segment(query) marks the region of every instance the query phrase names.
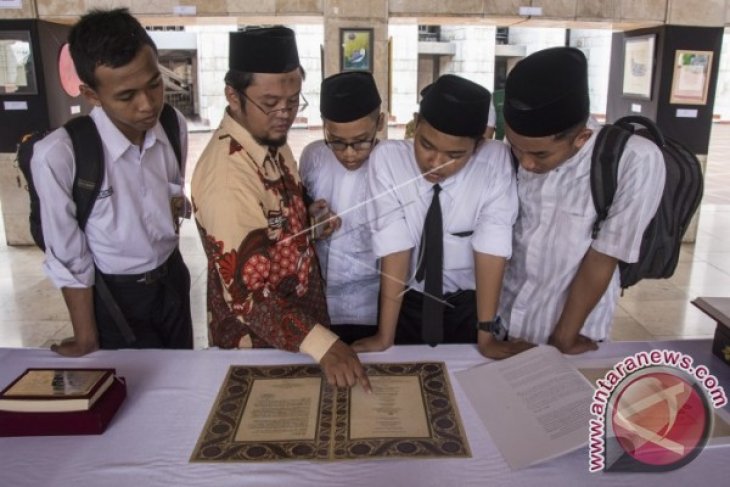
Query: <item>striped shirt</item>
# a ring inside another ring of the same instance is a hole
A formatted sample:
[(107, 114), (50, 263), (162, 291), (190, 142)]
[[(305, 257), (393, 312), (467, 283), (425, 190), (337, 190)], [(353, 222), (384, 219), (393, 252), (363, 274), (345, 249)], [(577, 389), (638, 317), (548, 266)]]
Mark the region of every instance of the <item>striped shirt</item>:
[[(643, 232), (655, 213), (663, 193), (665, 170), (661, 152), (653, 143), (639, 136), (632, 136), (626, 146), (619, 164), (618, 186), (613, 203), (596, 239), (591, 240), (591, 230), (597, 215), (593, 203), (590, 184), (591, 155), (600, 125), (590, 120), (587, 127), (593, 130), (593, 135), (576, 154), (557, 168), (545, 174), (531, 173), (520, 167), (518, 171), (518, 192), (520, 204), (520, 214), (515, 226), (512, 258), (508, 265), (503, 286), (499, 314), (508, 326), (511, 337), (519, 337), (535, 343), (545, 343), (561, 316), (571, 285), (583, 258), (590, 247), (599, 252), (626, 262), (638, 261)], [(605, 293), (585, 321), (581, 333), (595, 340), (605, 339), (609, 333), (619, 292), (619, 272), (617, 268)]]

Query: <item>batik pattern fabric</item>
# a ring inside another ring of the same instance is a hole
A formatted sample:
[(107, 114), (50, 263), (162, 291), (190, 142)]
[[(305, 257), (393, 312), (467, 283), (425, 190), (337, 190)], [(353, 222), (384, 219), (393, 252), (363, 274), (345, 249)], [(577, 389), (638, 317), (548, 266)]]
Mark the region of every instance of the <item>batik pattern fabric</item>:
[(309, 223), (301, 185), (289, 146), (270, 148), (260, 145), (239, 125), (227, 115), (198, 162), (193, 179), (192, 192), (196, 220), (208, 261), (208, 299), (209, 343), (222, 348), (271, 346), (297, 352), (303, 340), (316, 325), (330, 327), (320, 271), (308, 231)]

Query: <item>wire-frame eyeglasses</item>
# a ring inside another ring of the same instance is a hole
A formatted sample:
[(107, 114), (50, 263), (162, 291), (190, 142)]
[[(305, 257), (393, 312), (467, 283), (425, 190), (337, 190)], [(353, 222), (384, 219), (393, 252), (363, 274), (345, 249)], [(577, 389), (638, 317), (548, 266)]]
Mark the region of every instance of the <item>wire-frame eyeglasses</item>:
[(268, 116), (281, 112), (287, 112), (300, 113), (308, 107), (308, 102), (302, 92), (300, 93), (301, 103), (298, 101), (294, 103), (287, 101), (284, 107), (268, 110), (261, 106), (242, 91), (238, 90), (236, 91), (257, 108), (264, 114)]
[(373, 147), (375, 143), (377, 135), (377, 130), (369, 140), (361, 140), (347, 143), (343, 141), (331, 141), (325, 136), (324, 140), (326, 145), (334, 151), (339, 152), (344, 152), (348, 147), (352, 147), (353, 151), (363, 151), (368, 150)]

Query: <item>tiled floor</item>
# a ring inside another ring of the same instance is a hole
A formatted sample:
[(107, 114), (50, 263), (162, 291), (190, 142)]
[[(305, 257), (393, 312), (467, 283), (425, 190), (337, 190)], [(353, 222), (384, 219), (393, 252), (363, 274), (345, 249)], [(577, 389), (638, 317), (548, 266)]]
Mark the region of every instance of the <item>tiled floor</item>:
[[(668, 280), (646, 281), (627, 291), (620, 300), (615, 319), (612, 338), (618, 340), (668, 339), (682, 337), (710, 337), (714, 330), (714, 322), (688, 302), (698, 296), (730, 296), (730, 244), (726, 239), (730, 239), (730, 162), (730, 125), (715, 124), (713, 128), (707, 171), (705, 195), (701, 210), (697, 240), (695, 244), (685, 244), (675, 276)], [(5, 269), (0, 276), (0, 347), (45, 347), (70, 335), (71, 329), (66, 309), (60, 294), (44, 276), (41, 269), (42, 253), (36, 248), (8, 247), (5, 243), (4, 229), (0, 218), (0, 268)], [(207, 332), (205, 324), (205, 276), (206, 260), (193, 223), (188, 222), (182, 226), (181, 250), (192, 274), (192, 305), (196, 348), (207, 347)], [(320, 130), (292, 130), (290, 143), (296, 156), (309, 141), (321, 137)], [(210, 137), (210, 133), (192, 133), (190, 139), (190, 160), (195, 161)], [(391, 138), (402, 137), (402, 128), (389, 131)], [(192, 173), (192, 165), (188, 171), (188, 181)]]

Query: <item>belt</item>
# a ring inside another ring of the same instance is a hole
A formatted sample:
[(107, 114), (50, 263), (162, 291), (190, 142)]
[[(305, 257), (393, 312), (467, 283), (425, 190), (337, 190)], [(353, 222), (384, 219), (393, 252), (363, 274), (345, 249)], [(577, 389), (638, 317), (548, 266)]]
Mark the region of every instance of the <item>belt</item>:
[(108, 282), (127, 283), (136, 283), (149, 285), (153, 284), (163, 278), (168, 274), (168, 264), (170, 259), (158, 267), (150, 271), (139, 274), (102, 274), (103, 278)]

